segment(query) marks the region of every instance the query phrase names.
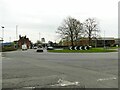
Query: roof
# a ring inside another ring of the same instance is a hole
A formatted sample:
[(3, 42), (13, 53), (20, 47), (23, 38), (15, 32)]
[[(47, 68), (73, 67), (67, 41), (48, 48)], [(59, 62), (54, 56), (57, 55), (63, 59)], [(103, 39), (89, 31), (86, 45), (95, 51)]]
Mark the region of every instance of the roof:
[(106, 38), (103, 37), (101, 38), (97, 38), (97, 40), (115, 40), (115, 38), (113, 37), (104, 37)]
[(13, 43), (9, 42), (5, 42), (7, 43), (3, 43), (3, 45), (11, 45)]

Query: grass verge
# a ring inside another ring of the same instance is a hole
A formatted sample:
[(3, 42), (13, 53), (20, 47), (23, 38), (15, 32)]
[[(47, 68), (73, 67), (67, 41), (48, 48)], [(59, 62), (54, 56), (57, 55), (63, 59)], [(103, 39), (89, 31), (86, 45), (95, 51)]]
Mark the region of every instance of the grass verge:
[(61, 53), (100, 53), (105, 52), (103, 53), (108, 52), (117, 52), (117, 50), (108, 49), (98, 48), (93, 48), (89, 50), (48, 50), (48, 52)]

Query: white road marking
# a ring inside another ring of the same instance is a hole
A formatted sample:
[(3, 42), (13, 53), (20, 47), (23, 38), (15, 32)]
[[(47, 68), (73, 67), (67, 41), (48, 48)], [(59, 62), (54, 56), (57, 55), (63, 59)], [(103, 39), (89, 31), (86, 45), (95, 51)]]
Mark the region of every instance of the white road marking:
[(35, 87), (22, 87), (25, 89), (35, 89)]
[(96, 81), (103, 81), (112, 80), (116, 80), (118, 78), (114, 77), (109, 77), (111, 78), (101, 78)]
[(64, 81), (66, 80), (59, 79), (58, 82), (58, 84), (50, 85), (53, 86), (65, 86), (74, 85), (78, 85), (80, 83), (76, 81), (77, 82)]
[(2, 57), (2, 59), (8, 59), (8, 60), (12, 58)]

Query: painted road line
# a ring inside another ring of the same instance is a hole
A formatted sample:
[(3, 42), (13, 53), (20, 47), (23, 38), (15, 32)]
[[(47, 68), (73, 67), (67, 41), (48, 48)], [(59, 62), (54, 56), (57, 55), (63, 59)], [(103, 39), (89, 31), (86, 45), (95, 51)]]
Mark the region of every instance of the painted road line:
[(76, 85), (76, 86), (80, 83), (76, 81), (77, 82), (72, 82), (60, 79), (59, 79), (57, 83), (58, 84), (50, 85), (53, 86), (63, 86)]
[(32, 89), (31, 90), (35, 89), (35, 87), (22, 87), (25, 89), (30, 89), (28, 90)]
[(109, 77), (111, 78), (101, 78), (96, 80), (99, 81), (103, 81), (112, 80), (116, 80), (118, 78), (114, 77)]

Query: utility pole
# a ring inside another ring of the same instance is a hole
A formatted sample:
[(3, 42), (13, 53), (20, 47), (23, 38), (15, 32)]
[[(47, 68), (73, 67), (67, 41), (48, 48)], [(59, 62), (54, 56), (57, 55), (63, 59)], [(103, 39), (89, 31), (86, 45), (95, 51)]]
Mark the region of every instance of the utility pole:
[(18, 25), (16, 25), (16, 41), (18, 38)]
[(4, 26), (0, 26), (2, 27), (2, 39), (4, 39)]
[(104, 50), (106, 46), (105, 45), (105, 29), (104, 32)]
[(4, 36), (4, 26), (0, 26), (2, 27), (2, 49), (4, 46), (3, 47)]
[(95, 39), (94, 43), (95, 41), (95, 49), (97, 46), (97, 35), (95, 31), (94, 41)]
[(9, 42), (11, 42), (11, 37), (9, 37)]
[(40, 35), (41, 35), (39, 31), (39, 42), (40, 40)]

